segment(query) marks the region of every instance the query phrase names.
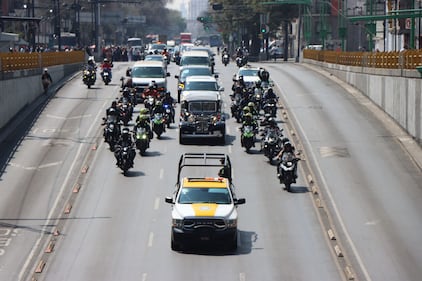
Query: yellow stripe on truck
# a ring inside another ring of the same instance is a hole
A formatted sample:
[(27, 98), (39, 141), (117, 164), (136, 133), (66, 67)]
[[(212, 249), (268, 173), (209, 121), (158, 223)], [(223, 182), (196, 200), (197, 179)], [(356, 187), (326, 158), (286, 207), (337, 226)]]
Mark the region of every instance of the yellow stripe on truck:
[(217, 204), (213, 203), (209, 203), (205, 204), (201, 203), (195, 203), (197, 204), (192, 204), (192, 207), (196, 216), (207, 216), (212, 217), (210, 216), (215, 216), (216, 210), (218, 206)]

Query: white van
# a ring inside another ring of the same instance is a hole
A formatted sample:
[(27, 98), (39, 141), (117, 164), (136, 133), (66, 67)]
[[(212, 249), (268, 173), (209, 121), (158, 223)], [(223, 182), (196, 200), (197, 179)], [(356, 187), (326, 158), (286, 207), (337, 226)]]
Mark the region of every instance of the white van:
[(128, 70), (127, 75), (131, 77), (133, 87), (137, 89), (137, 94), (138, 100), (142, 93), (150, 84), (154, 80), (158, 88), (164, 88), (164, 92), (167, 88), (167, 79), (170, 75), (170, 73), (166, 71), (161, 61), (138, 61)]
[(182, 55), (178, 64), (181, 68), (182, 68), (187, 65), (205, 65), (209, 67), (212, 71), (212, 62), (209, 55), (207, 51), (187, 51), (182, 54)]

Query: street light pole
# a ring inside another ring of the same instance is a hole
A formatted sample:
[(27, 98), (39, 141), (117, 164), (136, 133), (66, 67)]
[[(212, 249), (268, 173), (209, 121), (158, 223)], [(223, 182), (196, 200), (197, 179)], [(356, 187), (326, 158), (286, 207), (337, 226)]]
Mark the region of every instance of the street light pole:
[(54, 4), (54, 7), (56, 11), (55, 20), (55, 28), (54, 32), (56, 36), (58, 45), (58, 51), (61, 51), (61, 25), (60, 6), (60, 0), (53, 0)]

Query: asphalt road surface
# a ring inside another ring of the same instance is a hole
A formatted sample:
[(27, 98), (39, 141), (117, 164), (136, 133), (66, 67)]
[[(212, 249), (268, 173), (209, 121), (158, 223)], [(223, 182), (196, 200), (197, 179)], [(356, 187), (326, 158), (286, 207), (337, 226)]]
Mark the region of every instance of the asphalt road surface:
[[(216, 70), (224, 90), (227, 118), (226, 145), (207, 143), (179, 144), (177, 122), (160, 139), (154, 138), (145, 156), (136, 155), (134, 168), (125, 177), (115, 165), (114, 156), (102, 139), (102, 119), (106, 109), (119, 94), (120, 78), (131, 63), (115, 63), (112, 83), (106, 87), (99, 79), (90, 90), (83, 84), (79, 74), (70, 80), (41, 106), (2, 143), (2, 171), (0, 185), (0, 280), (78, 280), (306, 280), (346, 280), (345, 264), (351, 269), (355, 280), (381, 281), (390, 280), (421, 280), (422, 204), (422, 172), (398, 140), (407, 136), (394, 134), (391, 128), (379, 120), (379, 115), (368, 109), (368, 102), (358, 95), (352, 95), (328, 78), (300, 64), (278, 62), (257, 64), (268, 69), (279, 94), (282, 107), (278, 112), (279, 125), (289, 132), (289, 125), (297, 132), (297, 145), (303, 152), (298, 182), (292, 188), (292, 192), (286, 192), (278, 182), (275, 166), (270, 165), (259, 149), (259, 143), (248, 154), (240, 146), (238, 124), (230, 116), (230, 92), (233, 74), (238, 70), (233, 62), (224, 68), (217, 56)], [(233, 178), (238, 197), (246, 198), (246, 204), (239, 206), (239, 237), (237, 251), (229, 252), (209, 246), (185, 252), (175, 252), (170, 249), (171, 206), (164, 202), (164, 198), (172, 194), (176, 182), (178, 157), (185, 152), (216, 152), (229, 154), (233, 165)], [(313, 175), (331, 225), (344, 256), (339, 258), (327, 233), (326, 226), (310, 186), (308, 173)], [(172, 76), (168, 78), (169, 89), (175, 98), (178, 67), (172, 62), (168, 69)], [(287, 112), (289, 119), (283, 118), (283, 112)]]

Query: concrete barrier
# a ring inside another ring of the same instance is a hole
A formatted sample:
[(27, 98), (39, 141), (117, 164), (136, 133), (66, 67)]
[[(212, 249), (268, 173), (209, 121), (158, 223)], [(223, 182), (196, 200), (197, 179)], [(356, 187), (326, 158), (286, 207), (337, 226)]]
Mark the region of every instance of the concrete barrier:
[[(43, 94), (43, 89), (41, 81), (41, 77), (43, 69), (34, 69), (28, 70), (15, 71), (10, 73), (0, 81), (0, 130), (4, 128), (19, 112), (32, 103)], [(47, 67), (52, 78), (53, 82), (52, 88), (64, 78), (80, 70), (82, 66), (79, 62), (74, 64), (71, 64)]]
[(320, 62), (308, 59), (304, 59), (305, 63), (316, 65), (322, 68), (350, 85), (355, 87), (370, 99), (390, 116), (416, 140), (420, 144), (422, 144), (422, 80), (417, 70), (402, 70), (380, 69), (347, 66)]

